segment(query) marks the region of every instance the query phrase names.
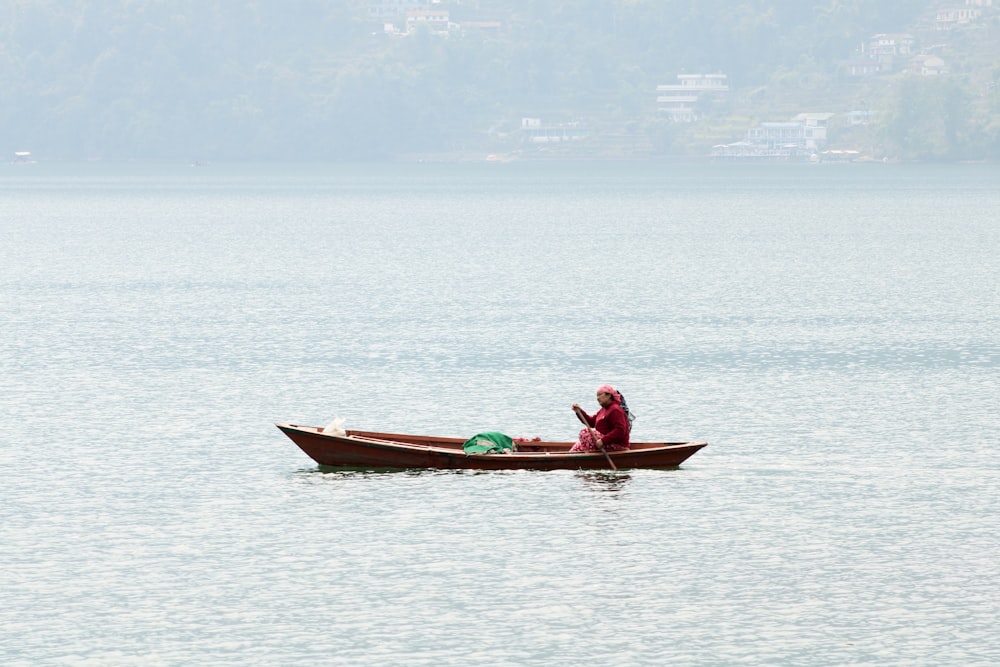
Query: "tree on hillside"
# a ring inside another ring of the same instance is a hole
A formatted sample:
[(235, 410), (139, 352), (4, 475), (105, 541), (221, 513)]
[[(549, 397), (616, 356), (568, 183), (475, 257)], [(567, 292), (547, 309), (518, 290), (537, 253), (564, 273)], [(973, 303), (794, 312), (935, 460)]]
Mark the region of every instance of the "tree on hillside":
[(970, 121), (970, 96), (956, 77), (926, 77), (904, 76), (895, 91), (887, 101), (887, 116), (880, 130), (880, 138), (888, 154), (906, 160), (920, 160), (933, 161), (961, 159), (969, 155)]
[[(700, 110), (708, 117), (750, 113), (733, 107), (737, 90), (759, 89), (751, 113), (784, 112), (801, 100), (804, 93), (821, 89), (838, 60), (873, 33), (903, 31), (935, 0), (603, 0), (442, 0), (456, 21), (497, 21), (501, 29), (436, 35), (425, 29), (404, 37), (390, 37), (368, 18), (369, 0), (291, 0), (279, 3), (237, 0), (20, 0), (0, 4), (0, 150), (29, 149), (40, 156), (67, 157), (254, 159), (362, 159), (425, 151), (446, 151), (487, 136), (490, 128), (509, 127), (525, 114), (557, 119), (590, 118), (617, 133), (642, 134), (660, 150), (703, 151), (697, 139), (706, 128), (667, 127), (656, 121), (655, 86), (674, 82), (676, 74), (724, 72), (735, 94)], [(993, 121), (968, 124), (958, 114), (986, 115), (978, 91), (969, 104), (954, 96), (945, 105), (930, 92), (906, 88), (889, 108), (898, 109), (885, 135), (902, 154), (959, 155), (971, 145), (988, 146), (997, 133)], [(907, 107), (932, 102), (935, 116), (952, 118), (953, 130), (941, 135), (904, 129), (907, 122), (922, 122), (924, 112)]]

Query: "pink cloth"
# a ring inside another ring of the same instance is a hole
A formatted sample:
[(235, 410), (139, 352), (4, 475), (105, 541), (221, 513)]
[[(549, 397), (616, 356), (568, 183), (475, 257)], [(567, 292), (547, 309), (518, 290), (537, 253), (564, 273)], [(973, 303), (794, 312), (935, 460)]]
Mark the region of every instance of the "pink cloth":
[(599, 387), (596, 393), (605, 393), (609, 394), (614, 402), (619, 403), (621, 400), (620, 394), (611, 386), (606, 384)]
[[(578, 440), (569, 451), (574, 453), (583, 452), (596, 452), (601, 451), (595, 440), (591, 429), (585, 428), (579, 432)], [(613, 444), (609, 443), (604, 447), (605, 451), (623, 451), (629, 448), (628, 444)]]

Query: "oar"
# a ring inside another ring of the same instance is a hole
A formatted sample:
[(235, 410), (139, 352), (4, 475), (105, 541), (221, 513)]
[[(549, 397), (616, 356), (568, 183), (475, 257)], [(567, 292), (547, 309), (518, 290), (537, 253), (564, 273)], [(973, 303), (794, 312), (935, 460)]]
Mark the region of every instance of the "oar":
[[(578, 418), (589, 430), (596, 443), (598, 439), (595, 429), (591, 427), (583, 415), (581, 410), (575, 411)], [(616, 466), (602, 444), (598, 444), (600, 450), (604, 455), (612, 470), (617, 471), (617, 467)]]

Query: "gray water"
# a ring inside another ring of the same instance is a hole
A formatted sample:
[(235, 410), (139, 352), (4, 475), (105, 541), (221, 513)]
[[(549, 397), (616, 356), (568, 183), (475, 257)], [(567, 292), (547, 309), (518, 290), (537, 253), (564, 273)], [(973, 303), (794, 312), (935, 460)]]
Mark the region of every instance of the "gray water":
[[(0, 662), (6, 665), (992, 665), (1000, 663), (998, 447), (1000, 168), (984, 166), (507, 165), (294, 166), (36, 165), (0, 168)], [(621, 389), (636, 414), (633, 440), (698, 439), (711, 443), (677, 470), (608, 472), (353, 472), (320, 470), (272, 425), (276, 420), (321, 425), (342, 416), (350, 428), (465, 436), (484, 430), (557, 439), (574, 438), (573, 401), (594, 410), (594, 389), (606, 381)]]

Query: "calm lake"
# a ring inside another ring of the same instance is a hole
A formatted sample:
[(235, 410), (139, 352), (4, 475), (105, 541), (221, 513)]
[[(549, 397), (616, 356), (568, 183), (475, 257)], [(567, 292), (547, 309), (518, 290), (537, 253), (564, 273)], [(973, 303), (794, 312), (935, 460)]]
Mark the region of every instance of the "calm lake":
[[(425, 666), (736, 665), (995, 665), (1000, 663), (1000, 493), (1000, 166), (563, 164), (515, 163), (452, 165), (36, 165), (0, 167), (0, 663), (7, 665), (404, 665)], [(466, 473), (441, 471), (374, 473), (320, 470), (274, 427), (276, 421), (323, 425), (342, 416), (346, 427), (467, 437), (484, 430), (568, 440), (577, 432), (573, 401), (595, 410), (594, 390), (606, 382), (623, 392), (636, 415), (633, 440), (699, 439), (711, 443), (677, 470)]]

